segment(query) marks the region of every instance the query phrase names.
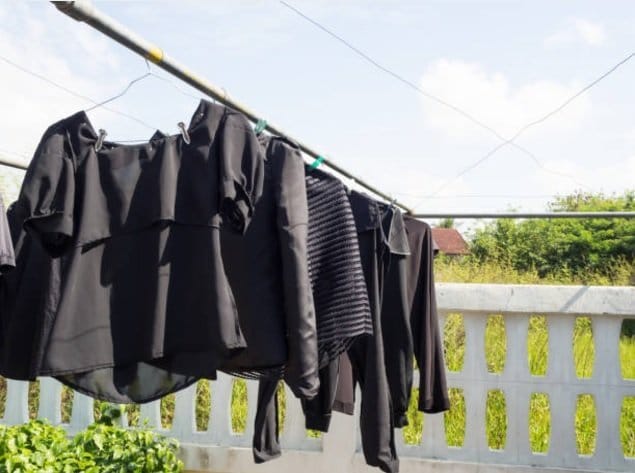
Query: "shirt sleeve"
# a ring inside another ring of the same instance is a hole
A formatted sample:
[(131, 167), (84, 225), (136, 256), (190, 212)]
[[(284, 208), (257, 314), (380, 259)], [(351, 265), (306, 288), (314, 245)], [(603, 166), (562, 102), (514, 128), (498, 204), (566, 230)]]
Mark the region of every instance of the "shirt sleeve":
[(24, 227), (35, 239), (39, 241), (51, 256), (59, 256), (68, 246), (74, 234), (75, 166), (73, 157), (70, 152), (65, 139), (66, 135), (63, 129), (53, 126), (44, 135), (27, 170), (20, 192), (18, 203), (25, 213)]
[(239, 234), (244, 234), (252, 217), (255, 205), (262, 193), (264, 176), (264, 160), (260, 146), (254, 133), (245, 116), (227, 108), (219, 133), (219, 152), (218, 156), (220, 167), (220, 211), (223, 218), (224, 226)]
[(285, 311), (287, 331), (288, 357), (285, 373), (285, 380), (297, 397), (308, 399), (316, 395), (319, 387), (317, 332), (314, 306), (308, 270), (308, 209), (304, 168), (304, 164), (299, 150), (286, 144), (281, 140), (276, 139), (270, 146), (274, 147), (269, 155), (277, 174), (276, 199), (278, 203), (277, 215), (282, 268)]
[(418, 410), (427, 413), (436, 413), (450, 409), (446, 380), (445, 368), (436, 301), (433, 268), (433, 242), (431, 229), (426, 224), (426, 229), (422, 242), (419, 276), (411, 317), (415, 357), (419, 368), (419, 389)]

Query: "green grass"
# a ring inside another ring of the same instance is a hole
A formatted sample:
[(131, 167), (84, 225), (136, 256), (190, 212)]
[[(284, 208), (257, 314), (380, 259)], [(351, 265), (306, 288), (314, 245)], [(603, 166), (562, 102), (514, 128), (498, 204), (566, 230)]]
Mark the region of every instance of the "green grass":
[(558, 274), (540, 276), (536, 270), (519, 271), (507, 264), (492, 262), (476, 262), (469, 257), (457, 258), (443, 256), (435, 258), (434, 269), (436, 282), (477, 283), (506, 284), (541, 284), (574, 285), (626, 286), (634, 284), (635, 278), (635, 263), (624, 262), (612, 264), (609, 270), (603, 272), (587, 270), (583, 276), (572, 275), (570, 271), (564, 269)]

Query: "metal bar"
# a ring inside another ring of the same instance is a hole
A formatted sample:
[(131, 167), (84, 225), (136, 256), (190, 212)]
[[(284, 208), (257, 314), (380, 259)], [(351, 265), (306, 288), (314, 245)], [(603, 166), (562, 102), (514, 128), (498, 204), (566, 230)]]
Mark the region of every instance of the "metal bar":
[(416, 213), (411, 216), (415, 218), (427, 218), (431, 219), (440, 218), (471, 219), (496, 219), (500, 218), (517, 219), (523, 218), (527, 219), (544, 218), (635, 218), (635, 212), (623, 211), (601, 212), (578, 212), (564, 211), (562, 212), (548, 212), (528, 213), (514, 212), (492, 213)]
[(11, 158), (3, 156), (0, 156), (0, 164), (3, 165), (19, 169), (26, 170), (28, 165), (28, 164), (21, 160), (18, 160)]
[[(229, 97), (225, 90), (214, 85), (205, 79), (198, 76), (169, 56), (160, 48), (137, 35), (110, 17), (96, 9), (90, 0), (76, 0), (74, 1), (51, 1), (59, 10), (78, 21), (84, 22), (121, 44), (154, 63), (166, 71), (207, 95), (228, 106), (242, 113), (255, 123), (264, 116), (259, 114), (237, 101)], [(379, 197), (387, 201), (393, 201), (392, 197), (352, 174), (303, 142), (293, 138), (305, 154), (314, 158), (323, 157), (323, 162), (338, 173), (352, 180), (357, 184)], [(292, 138), (280, 127), (267, 123), (265, 129), (273, 134)], [(394, 204), (411, 214), (411, 209), (405, 205), (395, 200)]]
[[(611, 212), (556, 212), (522, 213), (513, 212), (495, 213), (421, 213), (411, 214), (412, 217), (422, 219), (426, 218), (431, 219), (451, 218), (460, 219), (496, 219), (500, 218), (513, 219), (564, 218), (605, 218), (609, 219), (614, 218), (635, 218), (635, 212), (623, 211), (613, 211)], [(5, 157), (0, 156), (0, 165), (4, 165), (24, 170), (28, 167), (24, 162)]]

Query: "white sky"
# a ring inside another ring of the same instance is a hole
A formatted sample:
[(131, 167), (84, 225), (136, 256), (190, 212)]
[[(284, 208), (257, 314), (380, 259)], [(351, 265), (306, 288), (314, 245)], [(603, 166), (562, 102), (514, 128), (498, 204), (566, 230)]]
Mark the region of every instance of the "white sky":
[[(96, 1), (97, 6), (263, 115), (345, 167), (422, 212), (543, 210), (552, 196), (565, 194), (580, 188), (611, 193), (635, 188), (635, 58), (555, 116), (521, 136), (517, 143), (535, 155), (543, 167), (510, 145), (458, 180), (451, 179), (501, 141), (454, 112), (431, 101), (368, 64), (345, 47), (274, 0), (250, 1), (174, 1)], [(459, 107), (508, 138), (526, 124), (548, 112), (635, 50), (635, 2), (629, 0), (608, 2), (551, 0), (517, 1), (346, 1), (289, 1), (397, 73), (431, 93)], [(145, 72), (143, 60), (87, 26), (65, 17), (47, 2), (0, 0), (0, 54), (81, 94), (101, 101), (121, 91), (129, 81)], [(0, 153), (31, 154), (47, 125), (90, 105), (0, 61)], [(177, 121), (188, 121), (198, 101), (151, 77), (111, 105), (173, 134)], [(89, 114), (96, 127), (105, 128), (112, 140), (147, 139), (154, 131), (102, 109)], [(22, 173), (0, 168), (3, 183)], [(444, 184), (439, 195), (428, 196)], [(8, 192), (13, 198), (17, 183)]]

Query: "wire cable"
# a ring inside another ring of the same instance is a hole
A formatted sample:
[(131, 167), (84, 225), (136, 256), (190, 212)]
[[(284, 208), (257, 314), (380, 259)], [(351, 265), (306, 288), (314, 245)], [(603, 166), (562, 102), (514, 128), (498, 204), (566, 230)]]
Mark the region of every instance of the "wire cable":
[(545, 194), (546, 195), (528, 194), (524, 195), (516, 194), (465, 194), (443, 195), (442, 196), (436, 195), (434, 196), (426, 194), (416, 193), (412, 193), (394, 192), (394, 194), (401, 196), (417, 198), (444, 199), (467, 198), (484, 198), (488, 199), (501, 198), (536, 199), (544, 199), (557, 197), (557, 195)]
[[(519, 137), (529, 129), (542, 123), (561, 111), (572, 102), (611, 74), (616, 70), (634, 57), (635, 53), (631, 53), (607, 71), (567, 99), (563, 103), (540, 118), (529, 123), (520, 128), (510, 139), (498, 145), (483, 156), (465, 168), (452, 178), (438, 187), (430, 196), (436, 195), (442, 190), (473, 169), (483, 163), (503, 147)], [(413, 208), (417, 207), (423, 202), (419, 202)]]
[(569, 178), (582, 187), (589, 188), (589, 186), (579, 182), (575, 177), (558, 171), (552, 170), (547, 167), (537, 158), (535, 154), (518, 144), (508, 139), (493, 128), (478, 119), (468, 112), (453, 104), (426, 91), (416, 84), (383, 65), (336, 33), (326, 27), (297, 8), (283, 0), (278, 2), (344, 45), (355, 53), (380, 70), (389, 75), (429, 99), (452, 110), (465, 118), (474, 124), (488, 131), (503, 142), (503, 146), (510, 145), (530, 157), (535, 164), (546, 172)]
[[(69, 94), (93, 104), (97, 105), (99, 102), (89, 97), (76, 92), (40, 74), (30, 70), (1, 55), (0, 56), (0, 60), (14, 67), (23, 72), (39, 79)], [(127, 113), (109, 107), (103, 106), (103, 109), (134, 121), (143, 126), (154, 131), (157, 128), (150, 125), (144, 121)]]

